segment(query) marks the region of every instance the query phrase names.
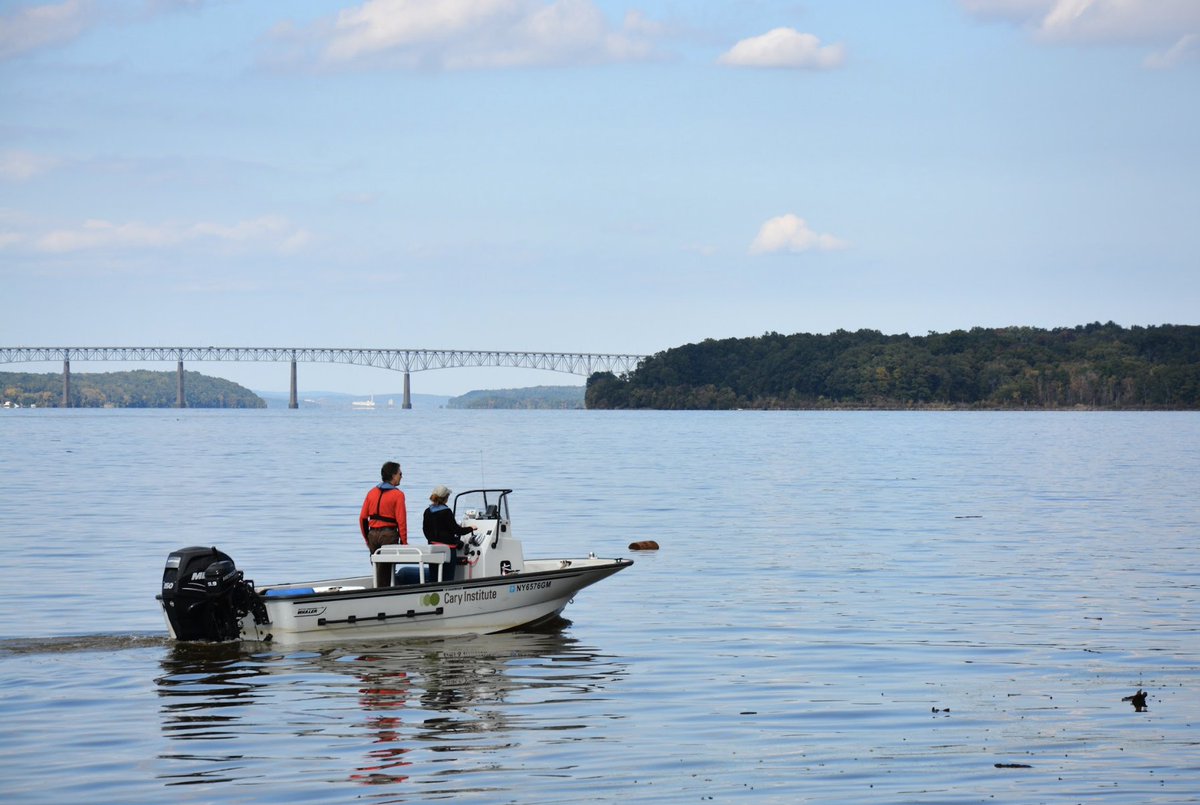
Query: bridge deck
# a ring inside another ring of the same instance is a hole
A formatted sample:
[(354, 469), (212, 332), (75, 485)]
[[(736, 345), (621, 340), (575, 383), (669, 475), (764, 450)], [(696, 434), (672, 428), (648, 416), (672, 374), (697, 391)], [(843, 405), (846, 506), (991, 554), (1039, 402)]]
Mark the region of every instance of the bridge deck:
[(122, 362), (177, 361), (178, 382), (177, 405), (184, 408), (183, 361), (291, 362), (291, 383), (290, 408), (297, 408), (296, 364), (300, 362), (340, 363), (372, 367), (405, 372), (403, 408), (411, 408), (409, 378), (411, 372), (450, 368), (477, 367), (504, 367), (541, 369), (585, 376), (598, 372), (629, 373), (647, 356), (629, 354), (468, 350), (282, 347), (137, 347), (34, 347), (0, 347), (0, 364), (11, 363), (63, 361), (63, 407), (70, 407), (70, 361), (118, 361)]

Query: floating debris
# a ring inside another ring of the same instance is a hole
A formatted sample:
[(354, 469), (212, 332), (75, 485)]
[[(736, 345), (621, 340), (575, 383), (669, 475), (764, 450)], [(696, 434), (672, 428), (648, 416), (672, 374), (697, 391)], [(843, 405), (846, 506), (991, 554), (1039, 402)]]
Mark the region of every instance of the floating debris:
[(1032, 768), (1032, 766), (1028, 764), (1016, 763), (996, 763), (993, 765), (997, 768)]
[(644, 541), (636, 541), (629, 544), (628, 548), (631, 550), (658, 550), (660, 546), (656, 541), (650, 540), (646, 540)]
[(1142, 712), (1147, 710), (1147, 693), (1140, 689), (1132, 696), (1123, 697), (1122, 701), (1131, 702), (1134, 707), (1136, 712)]

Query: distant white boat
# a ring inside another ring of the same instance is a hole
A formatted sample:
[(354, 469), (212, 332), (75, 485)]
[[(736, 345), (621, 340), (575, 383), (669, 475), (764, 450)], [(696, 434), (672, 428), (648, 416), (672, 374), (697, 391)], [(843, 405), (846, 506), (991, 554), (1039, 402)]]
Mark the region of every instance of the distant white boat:
[(371, 395), (370, 399), (365, 401), (360, 401), (358, 400), (352, 401), (351, 406), (357, 409), (374, 409), (376, 406), (373, 395)]

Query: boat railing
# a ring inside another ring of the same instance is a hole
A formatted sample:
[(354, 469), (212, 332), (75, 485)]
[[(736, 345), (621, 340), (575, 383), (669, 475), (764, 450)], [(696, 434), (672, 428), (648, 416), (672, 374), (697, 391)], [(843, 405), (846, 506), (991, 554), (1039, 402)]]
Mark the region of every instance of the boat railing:
[(370, 556), (375, 569), (375, 587), (394, 586), (395, 565), (415, 565), (418, 569), (419, 583), (426, 583), (426, 566), (437, 566), (437, 581), (442, 581), (442, 567), (449, 562), (451, 548), (441, 545), (409, 545), (394, 544), (381, 546)]

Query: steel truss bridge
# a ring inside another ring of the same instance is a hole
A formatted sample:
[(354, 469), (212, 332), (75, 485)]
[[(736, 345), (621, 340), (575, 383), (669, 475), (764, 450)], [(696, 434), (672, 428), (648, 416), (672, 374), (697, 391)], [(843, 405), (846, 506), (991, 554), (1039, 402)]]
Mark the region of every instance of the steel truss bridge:
[(606, 371), (621, 374), (633, 371), (645, 355), (464, 350), (329, 348), (269, 347), (0, 347), (0, 364), (30, 362), (63, 362), (63, 407), (70, 407), (70, 360), (135, 362), (173, 361), (177, 363), (177, 407), (184, 408), (184, 361), (290, 362), (290, 408), (298, 408), (297, 385), (297, 362), (339, 363), (403, 371), (403, 409), (411, 408), (410, 373), (436, 369), (471, 367), (504, 367), (541, 369), (585, 376)]

